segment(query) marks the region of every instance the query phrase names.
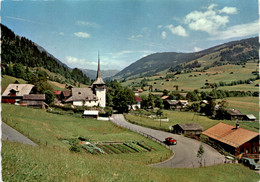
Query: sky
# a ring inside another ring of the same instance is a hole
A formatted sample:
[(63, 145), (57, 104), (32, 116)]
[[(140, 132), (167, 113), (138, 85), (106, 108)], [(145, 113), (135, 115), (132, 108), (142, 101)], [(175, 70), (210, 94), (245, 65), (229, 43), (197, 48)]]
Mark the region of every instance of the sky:
[(27, 38), (41, 46), (58, 59), (72, 68), (79, 67), (77, 68), (97, 70), (98, 51), (100, 55), (101, 65), (102, 70), (114, 69), (121, 70), (141, 58), (150, 54), (158, 52), (196, 52), (217, 45), (231, 41), (258, 36), (259, 30), (258, 24), (259, 20), (258, 5), (258, 0), (5, 0), (1, 2), (1, 23), (5, 25), (12, 30), (16, 34)]

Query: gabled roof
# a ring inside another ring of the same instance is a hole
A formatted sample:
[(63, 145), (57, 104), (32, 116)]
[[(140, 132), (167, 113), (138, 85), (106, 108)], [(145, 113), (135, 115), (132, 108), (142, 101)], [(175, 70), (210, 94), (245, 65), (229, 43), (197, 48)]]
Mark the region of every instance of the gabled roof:
[(249, 119), (256, 119), (256, 118), (253, 114), (249, 114), (245, 116)]
[(241, 113), (242, 112), (236, 109), (229, 109), (227, 112), (231, 115), (244, 115)]
[(236, 148), (240, 146), (254, 138), (260, 135), (259, 134), (259, 133), (251, 131), (241, 128), (236, 129), (236, 127), (234, 126), (223, 123), (221, 123), (221, 122), (216, 125), (201, 133), (209, 137), (221, 142), (229, 145)]
[(72, 96), (65, 101), (65, 102), (80, 101), (96, 101), (99, 99), (96, 96), (93, 92), (91, 88), (72, 88)]
[(53, 91), (53, 94), (55, 95), (59, 95), (63, 92), (61, 91)]
[(180, 101), (174, 100), (167, 100), (166, 102), (170, 105), (177, 105), (179, 102)]
[(198, 130), (202, 131), (202, 127), (198, 124), (196, 123), (185, 123), (181, 124), (177, 124), (184, 130)]
[(168, 98), (170, 96), (165, 95), (167, 96), (162, 96), (161, 99), (164, 100)]
[(134, 97), (135, 101), (140, 102), (142, 101), (142, 99), (136, 96), (135, 95), (135, 99)]
[[(72, 92), (71, 90), (64, 90), (66, 91), (62, 91), (62, 93), (64, 97), (68, 97), (71, 96)], [(73, 88), (72, 87), (72, 89), (73, 89)]]
[(23, 100), (34, 100), (34, 101), (38, 100), (42, 101), (45, 100), (45, 94), (28, 94), (30, 95), (25, 95), (23, 96)]
[(16, 96), (19, 96), (28, 95), (31, 91), (34, 86), (35, 85), (29, 84), (9, 84), (5, 91), (3, 92), (2, 96), (9, 96), (10, 94), (10, 90), (15, 90), (16, 92)]

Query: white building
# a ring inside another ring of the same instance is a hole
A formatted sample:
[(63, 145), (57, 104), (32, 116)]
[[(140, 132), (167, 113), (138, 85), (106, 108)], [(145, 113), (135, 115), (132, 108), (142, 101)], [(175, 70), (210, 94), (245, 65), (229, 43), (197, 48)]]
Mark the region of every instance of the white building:
[(96, 80), (93, 83), (91, 87), (87, 88), (72, 88), (72, 96), (65, 101), (67, 103), (71, 103), (75, 106), (87, 106), (91, 107), (95, 106), (106, 107), (106, 87), (105, 83), (102, 78), (100, 68), (100, 60), (98, 55), (98, 67)]

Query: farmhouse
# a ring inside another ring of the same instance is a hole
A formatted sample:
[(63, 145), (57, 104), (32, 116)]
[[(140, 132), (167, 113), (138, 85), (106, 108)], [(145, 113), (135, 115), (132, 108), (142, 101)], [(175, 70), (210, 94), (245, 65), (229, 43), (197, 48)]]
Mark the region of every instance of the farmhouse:
[(188, 134), (200, 136), (203, 128), (200, 125), (196, 123), (185, 123), (183, 124), (177, 124), (173, 126), (173, 131), (174, 133), (183, 134)]
[(142, 99), (136, 96), (135, 95), (134, 99), (136, 103), (131, 106), (129, 106), (129, 109), (131, 109), (135, 110), (142, 107), (141, 106)]
[(233, 120), (237, 120), (235, 119), (242, 120), (244, 120), (242, 119), (246, 116), (240, 112), (242, 111), (240, 111), (236, 109), (230, 109), (227, 111), (228, 119)]
[(105, 83), (102, 78), (100, 68), (100, 60), (98, 55), (98, 67), (96, 79), (93, 83), (91, 87), (87, 88), (72, 88), (71, 91), (71, 96), (67, 99), (65, 100), (64, 98), (65, 103), (71, 103), (75, 106), (88, 106), (90, 107), (95, 106), (106, 107), (106, 87)]
[(218, 144), (222, 147), (228, 152), (237, 156), (237, 155), (242, 154), (259, 154), (259, 133), (240, 128), (238, 123), (234, 126), (223, 123), (218, 123), (218, 124), (214, 126), (203, 132), (201, 133), (204, 135), (208, 136), (210, 140)]
[(35, 108), (45, 109), (47, 105), (44, 101), (45, 101), (45, 94), (31, 94), (27, 95), (24, 95), (21, 101), (20, 100), (20, 105), (23, 106)]
[(163, 101), (165, 109), (181, 109), (181, 103), (179, 101), (175, 100), (164, 100), (164, 103)]
[(5, 90), (2, 95), (2, 103), (19, 104), (22, 99), (24, 95), (29, 95), (27, 94), (35, 93), (35, 89), (34, 85), (30, 84), (9, 84), (7, 88)]
[(247, 114), (249, 115), (245, 115), (243, 120), (248, 121), (255, 121), (256, 119), (256, 117), (252, 114)]

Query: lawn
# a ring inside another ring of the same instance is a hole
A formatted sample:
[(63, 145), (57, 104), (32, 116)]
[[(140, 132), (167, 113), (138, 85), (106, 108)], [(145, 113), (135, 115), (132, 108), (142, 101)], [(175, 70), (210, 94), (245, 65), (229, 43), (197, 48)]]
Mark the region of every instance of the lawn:
[[(164, 116), (166, 116), (169, 118), (169, 122), (161, 122), (161, 127), (160, 125), (160, 121), (156, 121), (150, 118), (141, 116), (138, 116), (130, 114), (125, 115), (126, 119), (130, 122), (138, 124), (144, 126), (156, 129), (162, 130), (169, 131), (169, 126), (172, 126), (176, 124), (187, 123), (196, 123), (200, 124), (203, 128), (203, 130), (205, 130), (215, 125), (220, 122), (223, 122), (235, 126), (235, 121), (225, 120), (214, 120), (202, 115), (193, 113), (194, 112), (184, 112), (167, 110), (163, 110)], [(259, 123), (255, 122), (252, 126), (247, 124), (246, 122), (240, 122), (240, 126), (243, 128), (248, 129), (254, 131), (258, 131), (258, 128), (253, 128)]]
[[(166, 159), (171, 153), (168, 149), (133, 132), (118, 127), (107, 121), (100, 121), (89, 119), (78, 118), (71, 116), (58, 115), (49, 113), (43, 110), (27, 108), (8, 104), (2, 104), (2, 120), (12, 126), (26, 135), (40, 145), (35, 147), (27, 145), (10, 142), (2, 142), (2, 173), (4, 181), (127, 181), (163, 181), (222, 181), (258, 181), (260, 177), (256, 173), (241, 165), (233, 164), (225, 164), (205, 168), (191, 169), (177, 169), (157, 168), (147, 165), (147, 161), (159, 162), (160, 158)], [(143, 141), (155, 150), (151, 152), (117, 154), (103, 155), (93, 155), (85, 152), (77, 153), (68, 150), (68, 146), (62, 143), (58, 138), (72, 138), (78, 136), (83, 136), (93, 141), (128, 141), (130, 140)]]
[(151, 152), (127, 154), (123, 154), (114, 158), (123, 158), (127, 160), (136, 160), (144, 164), (148, 160), (153, 159), (154, 163), (160, 161), (160, 157), (169, 156), (171, 155), (171, 151), (159, 144), (149, 140), (144, 137), (140, 135), (125, 129), (119, 127), (110, 122), (106, 121), (98, 121), (96, 120), (57, 114), (48, 113), (44, 110), (27, 108), (8, 104), (2, 104), (2, 120), (22, 133), (41, 146), (49, 146), (53, 146), (64, 149), (69, 149), (69, 145), (64, 143), (58, 139), (64, 138), (68, 139), (75, 138), (80, 136), (90, 140), (91, 142), (104, 141), (143, 141), (149, 146), (155, 149), (155, 150)]
[(218, 182), (238, 182), (247, 181), (256, 182), (260, 179), (258, 174), (251, 170), (239, 164), (228, 164), (218, 165), (206, 168), (186, 169), (157, 168), (145, 165), (141, 165), (136, 161), (127, 161), (120, 158), (115, 158), (116, 155), (108, 155), (104, 156), (87, 154), (73, 153), (60, 148), (44, 147), (34, 147), (15, 143), (3, 142), (2, 153), (2, 173), (4, 181), (55, 181), (98, 181), (102, 182), (115, 181), (133, 182), (146, 181), (168, 182), (172, 181), (185, 182), (207, 182), (211, 181)]

